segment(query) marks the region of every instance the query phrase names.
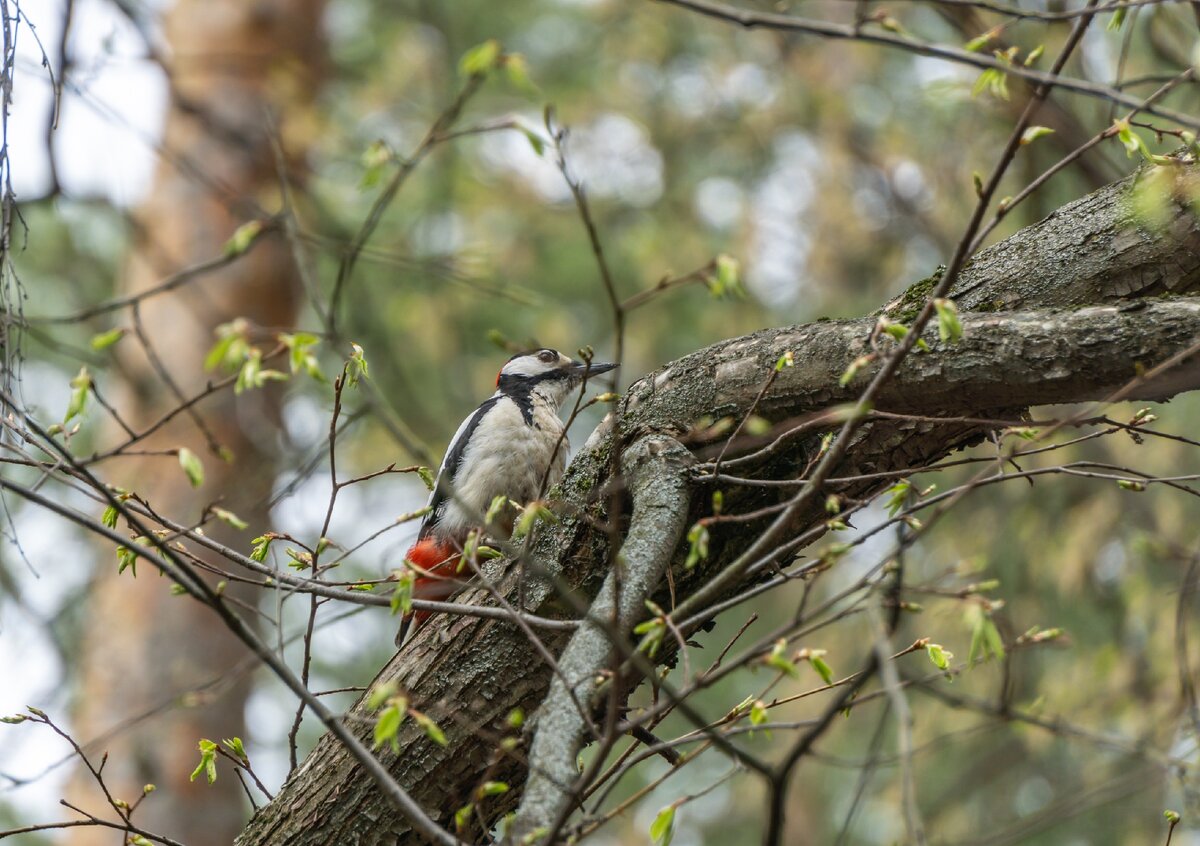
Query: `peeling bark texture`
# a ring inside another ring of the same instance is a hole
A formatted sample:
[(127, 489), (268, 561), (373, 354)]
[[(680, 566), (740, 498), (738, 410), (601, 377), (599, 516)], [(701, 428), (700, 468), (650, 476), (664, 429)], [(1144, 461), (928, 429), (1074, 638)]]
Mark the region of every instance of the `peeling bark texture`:
[(687, 471), (692, 455), (672, 438), (652, 435), (638, 440), (622, 456), (623, 471), (631, 500), (631, 521), (615, 567), (610, 571), (589, 611), (590, 619), (571, 638), (558, 662), (561, 675), (556, 675), (536, 717), (534, 736), (529, 754), (531, 772), (511, 836), (518, 839), (539, 828), (550, 828), (571, 799), (571, 785), (578, 775), (577, 756), (587, 737), (590, 714), (582, 714), (576, 703), (589, 707), (593, 701), (598, 673), (611, 666), (615, 650), (609, 630), (628, 631), (645, 616), (645, 601), (653, 595), (683, 536), (690, 505)]
[[(979, 255), (967, 269), (957, 289), (966, 337), (954, 345), (941, 344), (928, 332), (929, 352), (910, 355), (875, 402), (876, 409), (942, 416), (1016, 414), (1029, 406), (1103, 398), (1141, 373), (1200, 341), (1200, 300), (1148, 297), (1165, 293), (1184, 294), (1200, 287), (1197, 223), (1184, 213), (1162, 234), (1137, 229), (1124, 210), (1129, 179), (1090, 195)], [(607, 538), (594, 525), (603, 518), (604, 491), (612, 451), (648, 435), (669, 435), (697, 450), (707, 446), (695, 430), (698, 420), (745, 415), (780, 355), (791, 350), (796, 365), (782, 371), (756, 412), (777, 424), (853, 400), (870, 375), (863, 371), (847, 388), (837, 384), (848, 363), (867, 350), (874, 317), (765, 330), (690, 354), (641, 379), (628, 390), (619, 431), (603, 423), (576, 457), (555, 496), (580, 506), (592, 520), (570, 515), (535, 539), (531, 553), (539, 568), (585, 597), (596, 595), (608, 557)], [(513, 789), (480, 808), (490, 819), (515, 807), (527, 776), (522, 749), (506, 755), (496, 750), (511, 708), (533, 712), (545, 697), (553, 675), (517, 627), (504, 621), (458, 618), (425, 627), (379, 674), (378, 681), (394, 679), (445, 728), (450, 745), (439, 749), (411, 724), (401, 728), (402, 754), (386, 758), (392, 774), (434, 817), (446, 823), (483, 780), (506, 781)], [(343, 842), (387, 844), (420, 842), (338, 744), (327, 736), (242, 834), (239, 844)], [(862, 426), (835, 476), (897, 470), (934, 460), (981, 437), (981, 430), (964, 422), (872, 420)], [(708, 558), (688, 572), (674, 568), (676, 590), (682, 598), (733, 560), (765, 524), (724, 524), (712, 533)], [(819, 431), (795, 438), (744, 473), (794, 479), (817, 447)], [(1191, 357), (1162, 378), (1141, 385), (1131, 396), (1158, 399), (1200, 386), (1200, 357)], [(725, 507), (730, 514), (780, 501), (777, 488), (726, 489)], [(525, 584), (524, 607), (545, 616), (566, 613), (545, 580)], [(896, 320), (920, 307), (932, 285), (926, 279), (886, 309)], [(824, 525), (823, 496), (792, 528), (797, 534)], [(869, 497), (887, 483), (831, 483), (830, 489)], [(360, 701), (348, 715), (361, 737), (370, 738), (372, 720)], [(517, 599), (516, 573), (493, 561), (502, 592)], [(544, 646), (558, 654), (568, 639), (563, 633), (542, 633)], [(461, 601), (491, 604), (489, 594), (477, 588)], [(688, 521), (700, 515), (701, 504), (693, 504)], [(760, 577), (751, 573), (738, 589)]]

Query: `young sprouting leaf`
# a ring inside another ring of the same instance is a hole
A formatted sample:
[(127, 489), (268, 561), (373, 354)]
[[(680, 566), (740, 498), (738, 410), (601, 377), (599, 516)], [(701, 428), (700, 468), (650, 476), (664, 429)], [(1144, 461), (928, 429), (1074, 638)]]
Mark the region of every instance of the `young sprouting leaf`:
[(751, 706), (749, 713), (749, 720), (752, 726), (760, 726), (768, 720), (767, 705), (760, 699), (754, 701)]
[(1028, 54), (1023, 63), (1025, 67), (1029, 67), (1036, 63), (1044, 53), (1044, 44), (1039, 44)]
[(389, 681), (377, 684), (372, 687), (365, 706), (372, 711), (378, 710), (381, 706), (395, 695), (398, 689), (398, 684), (394, 679)]
[(979, 52), (989, 45), (1000, 33), (1002, 28), (996, 26), (969, 41), (964, 45), (964, 49), (970, 52)]
[(642, 635), (642, 639), (638, 645), (638, 651), (643, 652), (651, 658), (655, 657), (665, 635), (666, 629), (665, 616), (661, 608), (647, 599), (646, 605), (655, 616), (635, 626), (633, 630), (635, 634)]
[(982, 605), (973, 603), (969, 605), (966, 614), (966, 619), (972, 631), (971, 641), (967, 659), (968, 663), (972, 664), (978, 659), (992, 658), (1001, 659), (1005, 656), (1005, 650), (1002, 638), (990, 614)]
[(947, 671), (950, 665), (950, 660), (954, 655), (939, 644), (929, 642), (926, 646), (926, 652), (931, 662), (940, 670)]
[(674, 822), (676, 810), (676, 806), (672, 804), (664, 807), (659, 811), (649, 828), (649, 834), (654, 846), (669, 846), (672, 840), (674, 832)]
[(103, 524), (110, 529), (114, 529), (117, 524), (119, 512), (115, 506), (110, 505), (104, 511), (101, 519)]
[(320, 339), (309, 333), (299, 332), (294, 334), (286, 333), (279, 333), (278, 339), (289, 351), (289, 359), (291, 372), (294, 376), (302, 370), (315, 380), (321, 382), (327, 381), (316, 357), (311, 350), (314, 346), (318, 344)]
[(373, 187), (379, 183), (386, 167), (394, 158), (393, 152), (383, 140), (376, 140), (367, 147), (360, 158), (360, 162), (363, 167), (363, 174), (359, 183), (359, 188), (365, 190)]
[(222, 744), (228, 748), (238, 759), (244, 763), (248, 762), (248, 756), (244, 748), (243, 743), (240, 737), (235, 737), (222, 740)]
[(444, 747), (448, 746), (448, 740), (440, 727), (431, 718), (424, 714), (414, 710), (410, 712), (414, 720), (422, 729), (429, 738), (437, 745)]
[(460, 60), (459, 69), (463, 76), (471, 76), (484, 75), (496, 67), (501, 55), (501, 45), (496, 39), (490, 39), (469, 49)]
[[(116, 548), (116, 575), (120, 576), (126, 570), (130, 571), (134, 578), (138, 578), (138, 553), (134, 552), (131, 547), (124, 546), (120, 546)], [(139, 536), (133, 539), (134, 544), (141, 546), (149, 545), (150, 539), (143, 536)]]
[(516, 88), (531, 93), (536, 93), (538, 89), (529, 76), (528, 63), (523, 54), (511, 53), (503, 56), (503, 65), (508, 82)]
[(812, 667), (822, 679), (826, 685), (833, 684), (834, 678), (832, 669), (822, 656), (825, 654), (825, 650), (808, 650), (807, 658)]
[(219, 368), (229, 372), (234, 372), (240, 367), (249, 350), (249, 323), (243, 318), (238, 318), (227, 323), (219, 325), (215, 330), (218, 339), (205, 358), (204, 365), (205, 372)]
[(399, 702), (388, 705), (379, 715), (374, 730), (374, 748), (378, 748), (387, 742), (395, 753), (399, 752), (398, 732), (405, 716), (406, 706), (402, 708)]
[(252, 220), (236, 228), (234, 233), (224, 246), (224, 255), (232, 258), (244, 254), (264, 230), (264, 223), (259, 220)]
[(253, 548), (249, 557), (254, 561), (262, 563), (265, 559), (272, 541), (277, 537), (273, 533), (268, 533), (252, 539)]
[(934, 299), (934, 304), (937, 316), (940, 341), (944, 343), (955, 343), (963, 337), (963, 330), (956, 305), (952, 300), (944, 298)]
[(1027, 145), (1040, 138), (1050, 134), (1053, 134), (1055, 130), (1044, 126), (1029, 126), (1023, 133), (1020, 140), (1022, 146)]
[(486, 781), (477, 789), (476, 794), (477, 798), (481, 799), (485, 797), (499, 795), (503, 794), (509, 791), (509, 785), (503, 782), (497, 781)]
[(66, 413), (62, 421), (63, 426), (77, 416), (81, 415), (85, 409), (92, 382), (91, 377), (85, 365), (70, 382), (72, 392)]
[(217, 776), (215, 760), (217, 744), (207, 739), (201, 739), (197, 745), (201, 754), (200, 763), (190, 775), (189, 780), (194, 782), (203, 771), (209, 784), (215, 783)]
[(211, 509), (213, 515), (218, 519), (230, 526), (240, 531), (248, 528), (248, 523), (233, 512), (213, 505)]
[(406, 615), (411, 612), (416, 574), (410, 567), (404, 567), (397, 577), (396, 584), (391, 600), (391, 611), (393, 615), (400, 613)]
[(1127, 16), (1128, 8), (1122, 5), (1115, 10), (1106, 27), (1106, 31), (1116, 31), (1121, 28)]
[(127, 334), (128, 330), (124, 328), (116, 328), (106, 332), (97, 334), (92, 337), (90, 341), (91, 348), (96, 351), (102, 351), (112, 346), (118, 342)]
[(799, 678), (799, 671), (796, 666), (785, 654), (787, 643), (786, 638), (780, 638), (775, 644), (770, 655), (766, 657), (765, 662), (767, 665), (788, 675), (794, 678)]
[(1146, 484), (1142, 482), (1133, 480), (1120, 479), (1116, 482), (1121, 489), (1133, 492), (1144, 492), (1146, 489)]
[(361, 378), (367, 378), (369, 374), (369, 367), (362, 347), (356, 343), (352, 343), (352, 352), (347, 362), (347, 382), (352, 387), (356, 387)]
[(737, 259), (724, 253), (716, 257), (716, 272), (714, 280), (710, 285), (710, 289), (715, 296), (733, 296), (744, 299), (745, 291), (741, 284), (740, 275), (740, 265)]
[(454, 815), (454, 820), (455, 830), (461, 832), (467, 825), (474, 810), (474, 803), (468, 803), (457, 809)]
[(190, 449), (183, 447), (178, 450), (178, 461), (192, 487), (200, 487), (204, 482), (204, 470), (203, 465), (199, 458)]
[(889, 497), (886, 506), (888, 510), (889, 517), (893, 517), (904, 507), (911, 489), (911, 483), (907, 480), (903, 480), (890, 487), (887, 491)]
[(429, 491), (433, 491), (436, 480), (432, 471), (427, 467), (422, 466), (417, 468), (416, 472)]
[(702, 560), (706, 560), (709, 553), (709, 533), (707, 527), (700, 523), (696, 523), (690, 530), (687, 537), (689, 544), (689, 551), (685, 563), (685, 569), (689, 570)]
[(239, 394), (247, 390), (261, 388), (269, 381), (284, 381), (288, 379), (287, 374), (271, 369), (263, 369), (262, 364), (262, 352), (255, 348), (251, 348), (246, 355), (245, 360), (241, 365), (235, 385), (235, 394)]
[(875, 358), (874, 354), (865, 354), (854, 359), (847, 367), (839, 379), (839, 386), (844, 388), (848, 386), (855, 378), (862, 368), (871, 363)]

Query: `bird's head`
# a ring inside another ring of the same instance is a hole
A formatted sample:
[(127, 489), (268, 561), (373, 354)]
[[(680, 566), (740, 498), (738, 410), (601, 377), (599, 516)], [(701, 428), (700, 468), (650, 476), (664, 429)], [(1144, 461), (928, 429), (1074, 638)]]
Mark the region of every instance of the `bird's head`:
[(560, 404), (570, 391), (578, 386), (583, 380), (614, 369), (618, 365), (611, 363), (585, 362), (577, 361), (555, 350), (549, 349), (538, 349), (514, 355), (503, 367), (497, 377), (497, 389), (503, 393), (524, 393), (536, 391), (552, 401), (556, 405)]

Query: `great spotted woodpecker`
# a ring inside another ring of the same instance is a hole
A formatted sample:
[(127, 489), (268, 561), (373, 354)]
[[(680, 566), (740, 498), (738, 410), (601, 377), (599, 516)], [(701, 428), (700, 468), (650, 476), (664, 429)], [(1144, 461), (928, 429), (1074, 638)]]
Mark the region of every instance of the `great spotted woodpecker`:
[[(471, 531), (483, 527), (484, 516), (498, 495), (517, 503), (527, 503), (558, 482), (564, 472), (568, 447), (562, 422), (558, 416), (560, 405), (585, 379), (613, 369), (618, 365), (578, 362), (550, 348), (517, 354), (508, 360), (497, 376), (496, 391), (460, 424), (445, 453), (417, 539), (405, 557), (417, 570), (412, 596), (422, 599), (445, 599), (456, 590), (455, 573), (462, 549)], [(414, 618), (419, 624), (429, 613), (409, 613), (403, 620), (395, 642), (400, 646)], [(503, 531), (511, 530), (511, 511), (499, 521)]]

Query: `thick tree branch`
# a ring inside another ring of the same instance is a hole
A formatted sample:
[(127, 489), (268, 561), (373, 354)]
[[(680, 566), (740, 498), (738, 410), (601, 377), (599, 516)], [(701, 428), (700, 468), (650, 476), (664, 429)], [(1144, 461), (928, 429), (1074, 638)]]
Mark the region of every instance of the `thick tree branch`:
[[(876, 400), (876, 408), (936, 417), (978, 416), (1035, 405), (1105, 398), (1141, 373), (1193, 348), (1200, 336), (1200, 302), (1182, 298), (1149, 300), (1152, 295), (1200, 290), (1200, 239), (1194, 219), (1184, 212), (1162, 233), (1148, 232), (1131, 222), (1125, 206), (1129, 180), (1102, 189), (983, 253), (965, 268), (955, 290), (961, 307), (980, 311), (962, 316), (966, 334), (959, 344), (941, 345), (928, 333), (931, 352), (910, 355)], [(844, 388), (838, 382), (847, 365), (869, 349), (873, 318), (767, 330), (720, 343), (672, 363), (629, 388), (619, 432), (602, 425), (577, 456), (556, 496), (581, 509), (535, 539), (531, 557), (549, 578), (524, 586), (525, 611), (551, 617), (566, 608), (550, 585), (554, 579), (587, 597), (597, 594), (608, 559), (606, 523), (604, 489), (613, 448), (651, 434), (671, 435), (700, 450), (705, 447), (702, 421), (746, 414), (779, 356), (791, 351), (796, 365), (781, 372), (755, 411), (778, 425), (855, 399), (869, 368)], [(484, 777), (513, 787), (482, 811), (489, 816), (512, 809), (529, 772), (521, 749), (500, 752), (498, 742), (513, 707), (532, 711), (545, 699), (553, 674), (516, 626), (504, 621), (458, 617), (427, 626), (378, 676), (399, 683), (417, 707), (437, 717), (450, 739), (446, 750), (429, 742), (417, 726), (401, 727), (402, 755), (387, 757), (386, 766), (411, 795), (442, 822), (472, 797)], [(240, 838), (240, 844), (321, 843), (340, 838), (365, 844), (416, 842), (402, 819), (383, 803), (374, 786), (337, 742), (327, 736)], [(869, 498), (892, 480), (875, 474), (922, 466), (980, 437), (980, 426), (960, 419), (942, 423), (926, 420), (873, 420), (863, 425), (835, 476), (865, 475), (863, 481), (839, 485), (836, 490)], [(762, 521), (724, 524), (713, 531), (709, 558), (688, 572), (674, 569), (676, 594), (685, 598), (729, 564), (761, 530)], [(768, 478), (794, 478), (805, 470), (821, 432), (811, 429), (766, 456), (752, 471)], [(1154, 379), (1139, 381), (1129, 396), (1159, 399), (1200, 386), (1200, 360), (1192, 355)], [(726, 491), (727, 513), (743, 513), (780, 501), (777, 487)], [(911, 319), (932, 286), (921, 282), (885, 309), (894, 320)], [(820, 529), (827, 517), (819, 503), (798, 516), (792, 535)], [(370, 737), (371, 719), (360, 702), (349, 718), (361, 737)], [(518, 596), (515, 571), (502, 575), (499, 563), (493, 574), (511, 602)], [(560, 653), (570, 634), (545, 631), (543, 644)], [(461, 601), (490, 605), (489, 593), (476, 589)], [(752, 567), (735, 591), (762, 577), (762, 569)]]

